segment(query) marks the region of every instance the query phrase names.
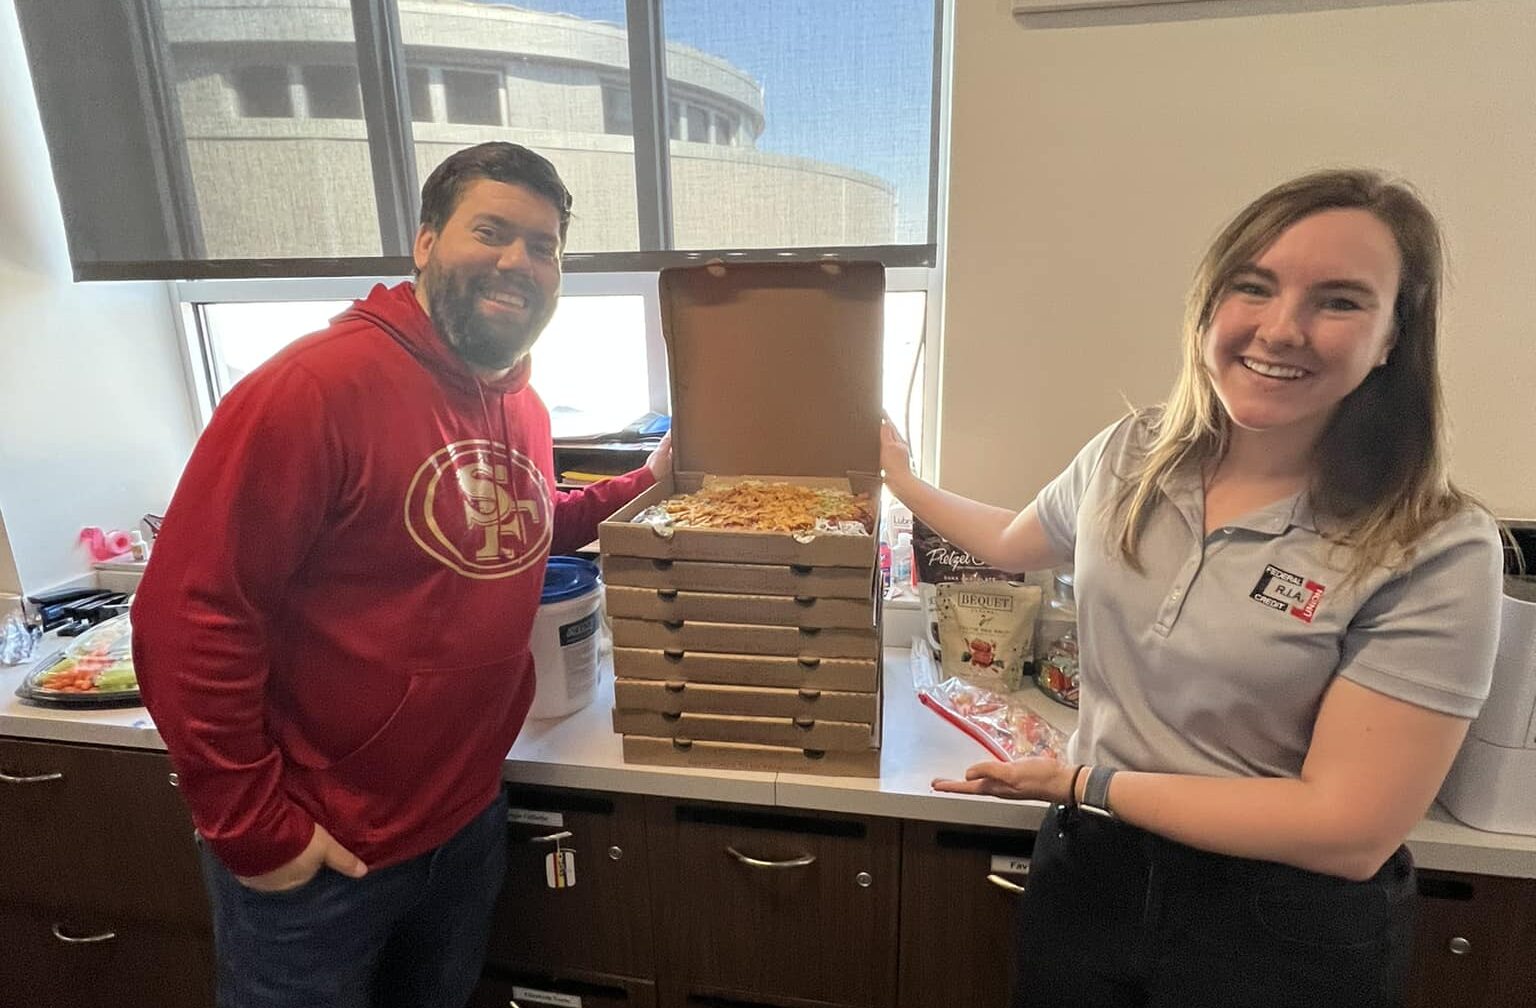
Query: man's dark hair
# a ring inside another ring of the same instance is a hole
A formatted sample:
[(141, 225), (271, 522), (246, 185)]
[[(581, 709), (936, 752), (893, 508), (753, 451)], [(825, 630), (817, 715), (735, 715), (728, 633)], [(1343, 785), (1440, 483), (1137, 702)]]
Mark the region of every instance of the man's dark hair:
[(547, 199), (558, 210), (560, 240), (564, 242), (571, 214), (572, 198), (551, 162), (528, 148), (509, 142), (500, 141), (483, 143), (457, 151), (438, 165), (427, 179), (422, 189), (420, 224), (435, 232), (440, 231), (452, 215), (467, 184), (481, 178), (509, 184), (521, 185)]

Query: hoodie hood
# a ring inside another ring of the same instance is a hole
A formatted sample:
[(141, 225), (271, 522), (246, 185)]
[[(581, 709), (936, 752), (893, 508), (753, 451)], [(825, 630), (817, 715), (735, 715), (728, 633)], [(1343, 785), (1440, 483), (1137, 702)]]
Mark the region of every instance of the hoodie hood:
[(394, 286), (376, 285), (364, 299), (357, 301), (332, 322), (337, 323), (353, 319), (365, 321), (380, 328), (410, 353), (446, 385), (472, 396), (480, 396), (487, 392), (501, 395), (519, 392), (528, 386), (532, 360), (526, 355), (503, 376), (495, 380), (483, 379), (462, 359), (439, 332), (417, 299), (415, 285), (408, 280)]

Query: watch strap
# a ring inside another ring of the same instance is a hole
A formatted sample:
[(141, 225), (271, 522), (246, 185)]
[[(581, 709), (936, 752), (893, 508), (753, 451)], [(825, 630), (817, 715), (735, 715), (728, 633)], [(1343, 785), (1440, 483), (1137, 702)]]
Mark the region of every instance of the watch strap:
[(1113, 813), (1108, 803), (1108, 792), (1111, 780), (1117, 771), (1113, 767), (1098, 765), (1089, 770), (1080, 807), (1087, 811), (1110, 817)]

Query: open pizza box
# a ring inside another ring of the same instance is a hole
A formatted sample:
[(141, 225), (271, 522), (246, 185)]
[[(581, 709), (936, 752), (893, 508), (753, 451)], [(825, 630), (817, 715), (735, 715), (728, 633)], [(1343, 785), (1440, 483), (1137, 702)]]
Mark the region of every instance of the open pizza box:
[(878, 512), (880, 396), (884, 268), (874, 263), (716, 263), (662, 271), (660, 295), (672, 390), (673, 471), (599, 527), (604, 576), (615, 634), (616, 730), (624, 734), (627, 761), (862, 774), (877, 772), (880, 723), (880, 602), (877, 572), (878, 535), (827, 531), (796, 533), (661, 526), (633, 520), (670, 496), (697, 491), (706, 481), (754, 479), (808, 486), (830, 486), (868, 495), (871, 511)]
[[(696, 492), (707, 480), (753, 479), (838, 487), (865, 494), (878, 510), (884, 272), (879, 263), (714, 263), (663, 270), (660, 277), (660, 300), (671, 382), (673, 472), (601, 525), (599, 542), (604, 556), (671, 561), (772, 565), (801, 571), (835, 567), (866, 574), (864, 598), (873, 591), (879, 543), (876, 535), (765, 532), (658, 526), (633, 522), (635, 516), (675, 494)], [(604, 567), (608, 584), (630, 583)]]

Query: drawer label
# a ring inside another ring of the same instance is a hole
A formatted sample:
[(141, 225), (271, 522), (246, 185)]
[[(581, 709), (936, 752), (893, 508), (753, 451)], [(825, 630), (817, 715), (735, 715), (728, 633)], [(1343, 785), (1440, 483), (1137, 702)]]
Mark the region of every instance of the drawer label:
[(1010, 874), (1028, 876), (1030, 869), (1030, 858), (998, 855), (991, 856), (990, 871), (997, 874)]
[(513, 823), (553, 827), (564, 827), (563, 813), (538, 810), (515, 808), (509, 808), (507, 814), (507, 822)]
[(578, 996), (514, 986), (512, 996), (514, 1000), (531, 1004), (547, 1005), (556, 1008), (582, 1008), (582, 999)]

